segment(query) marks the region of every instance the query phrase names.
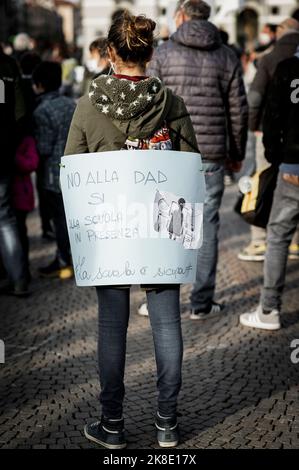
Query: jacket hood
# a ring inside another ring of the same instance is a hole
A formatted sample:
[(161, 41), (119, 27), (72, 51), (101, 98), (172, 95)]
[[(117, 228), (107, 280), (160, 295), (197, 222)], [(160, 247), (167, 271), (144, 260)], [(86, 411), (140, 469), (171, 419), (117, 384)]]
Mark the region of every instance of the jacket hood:
[(297, 43), (299, 47), (299, 31), (293, 30), (289, 30), (280, 37), (277, 41), (275, 45), (275, 46), (288, 45), (297, 45)]
[(37, 96), (36, 100), (38, 104), (42, 103), (44, 101), (55, 99), (61, 96), (59, 92), (60, 91), (49, 91), (51, 92), (47, 92), (41, 93), (41, 94)]
[(152, 77), (135, 82), (124, 78), (118, 78), (107, 75), (101, 75), (92, 82), (90, 87), (89, 98), (92, 104), (100, 114), (103, 114), (110, 118), (115, 126), (124, 134), (133, 137), (146, 138), (150, 135), (163, 124), (170, 109), (172, 101), (172, 92), (163, 86), (161, 80), (155, 77)]
[(223, 44), (218, 30), (216, 26), (210, 22), (205, 20), (191, 20), (183, 23), (178, 29), (171, 37), (170, 39), (185, 46), (203, 50), (210, 50), (219, 48)]

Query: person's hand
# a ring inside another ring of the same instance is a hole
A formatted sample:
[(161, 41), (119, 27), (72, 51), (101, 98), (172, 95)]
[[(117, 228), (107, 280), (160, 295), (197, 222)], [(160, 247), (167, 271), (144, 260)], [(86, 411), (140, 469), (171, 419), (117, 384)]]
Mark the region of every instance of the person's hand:
[(242, 162), (239, 161), (227, 160), (226, 165), (226, 169), (232, 172), (236, 173), (240, 172), (240, 171), (242, 167)]
[(261, 131), (255, 131), (254, 134), (256, 137), (261, 137), (263, 134), (263, 132)]

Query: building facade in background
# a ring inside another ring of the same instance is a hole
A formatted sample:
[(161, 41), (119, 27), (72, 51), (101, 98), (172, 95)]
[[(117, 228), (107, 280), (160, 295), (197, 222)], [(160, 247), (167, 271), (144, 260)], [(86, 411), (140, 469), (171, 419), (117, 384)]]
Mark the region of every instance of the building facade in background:
[(0, 42), (8, 42), (16, 34), (22, 32), (27, 33), (40, 44), (64, 42), (72, 44), (77, 42), (77, 38), (81, 33), (81, 0), (0, 0)]
[[(278, 24), (288, 16), (292, 16), (297, 11), (299, 16), (299, 0), (205, 0), (209, 2), (213, 9), (213, 21), (229, 33), (231, 42), (238, 42), (243, 44), (245, 40), (250, 42), (256, 39), (261, 28), (266, 23), (271, 23)], [(84, 43), (84, 48), (87, 49), (88, 44), (96, 37), (107, 33), (110, 23), (112, 13), (119, 8), (127, 8), (134, 13), (144, 13), (151, 17), (157, 21), (160, 29), (165, 28), (166, 24), (173, 31), (174, 25), (171, 17), (177, 2), (173, 0), (81, 0), (82, 14), (82, 27)]]
[(126, 1), (118, 0), (81, 0), (82, 30), (84, 44), (83, 44), (85, 51), (88, 50), (88, 45), (98, 36), (106, 35), (111, 22), (111, 17), (114, 12), (120, 9), (127, 9), (133, 13), (146, 13), (150, 18), (157, 19), (159, 16), (159, 4), (158, 0), (124, 0)]
[(64, 38), (67, 43), (70, 44), (76, 43), (78, 39), (81, 34), (81, 0), (55, 0), (55, 6), (58, 14), (62, 17)]
[(215, 15), (214, 20), (216, 24), (226, 30), (229, 34), (232, 42), (237, 42), (242, 45), (246, 42), (253, 42), (257, 39), (259, 32), (263, 25), (267, 23), (278, 24), (288, 17), (292, 16), (296, 13), (299, 14), (299, 0), (226, 0), (223, 2), (219, 0), (214, 0), (215, 9)]
[(19, 0), (18, 13), (18, 32), (24, 32), (30, 35), (36, 42), (39, 49), (47, 48), (49, 44), (64, 42), (63, 25), (62, 17), (57, 13), (53, 0)]
[[(25, 32), (37, 39), (52, 42), (57, 42), (65, 40), (69, 45), (74, 43), (83, 48), (86, 53), (88, 46), (96, 37), (107, 34), (112, 15), (116, 10), (125, 8), (136, 14), (144, 13), (156, 20), (158, 25), (157, 33), (165, 33), (167, 27), (171, 34), (175, 29), (173, 14), (177, 0), (0, 0), (0, 41), (4, 42), (18, 32)], [(228, 32), (230, 36), (230, 42), (237, 42), (241, 45), (255, 41), (262, 26), (266, 23), (278, 24), (287, 17), (295, 15), (299, 18), (299, 0), (206, 0), (212, 5), (212, 20), (220, 27)]]

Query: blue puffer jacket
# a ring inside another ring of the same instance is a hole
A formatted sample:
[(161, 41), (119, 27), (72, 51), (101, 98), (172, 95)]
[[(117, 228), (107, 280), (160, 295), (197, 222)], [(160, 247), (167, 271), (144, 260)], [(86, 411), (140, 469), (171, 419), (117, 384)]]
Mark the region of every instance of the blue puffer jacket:
[(172, 89), (175, 93), (183, 98), (191, 118), (196, 134), (198, 146), (205, 162), (222, 162), (229, 158), (235, 161), (240, 161), (244, 159), (247, 135), (248, 115), (248, 109), (246, 95), (240, 63), (234, 52), (228, 47), (223, 45), (217, 28), (210, 21), (198, 20), (191, 20), (182, 24), (167, 42), (158, 47), (149, 66), (148, 74), (161, 78), (166, 86)]

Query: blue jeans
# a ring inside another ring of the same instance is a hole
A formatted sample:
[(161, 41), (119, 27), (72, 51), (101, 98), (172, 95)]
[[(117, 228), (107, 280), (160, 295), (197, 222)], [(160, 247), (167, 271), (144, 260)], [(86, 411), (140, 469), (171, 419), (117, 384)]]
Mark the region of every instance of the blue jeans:
[[(100, 402), (102, 406), (102, 413), (108, 418), (113, 419), (120, 418), (122, 414), (125, 391), (124, 380), (127, 330), (130, 312), (130, 290), (111, 287), (97, 287), (97, 292), (99, 303), (99, 322), (98, 355), (100, 382), (101, 387)], [(182, 381), (181, 376), (183, 349), (179, 296), (179, 286), (158, 286), (155, 290), (147, 292), (148, 309), (154, 342), (157, 370), (158, 410), (164, 416), (171, 416), (176, 414), (177, 400)]]
[(19, 236), (16, 217), (11, 207), (11, 177), (2, 177), (0, 180), (0, 252), (4, 266), (7, 272), (10, 281), (13, 283), (26, 279), (27, 273), (28, 272), (25, 258)]
[(216, 272), (218, 257), (218, 234), (220, 222), (219, 215), (219, 211), (224, 191), (224, 166), (219, 164), (204, 164), (206, 187), (206, 197), (204, 206), (203, 221), (203, 243), (198, 255), (197, 268), (197, 275), (191, 296), (191, 305), (192, 309), (203, 311), (208, 311), (211, 307), (215, 292)]
[(45, 194), (47, 201), (49, 214), (53, 222), (55, 231), (57, 247), (57, 257), (60, 262), (62, 266), (71, 264), (71, 253), (65, 213), (62, 196), (62, 194), (49, 190), (45, 190)]
[(272, 208), (269, 221), (267, 228), (267, 248), (264, 266), (264, 286), (262, 290), (261, 301), (263, 308), (269, 310), (276, 309), (280, 310), (282, 295), (285, 283), (287, 261), (288, 257), (288, 249), (299, 222), (299, 187), (291, 184), (283, 180), (280, 172), (278, 178), (278, 182), (275, 190)]

